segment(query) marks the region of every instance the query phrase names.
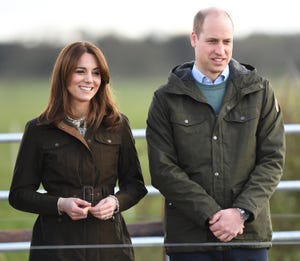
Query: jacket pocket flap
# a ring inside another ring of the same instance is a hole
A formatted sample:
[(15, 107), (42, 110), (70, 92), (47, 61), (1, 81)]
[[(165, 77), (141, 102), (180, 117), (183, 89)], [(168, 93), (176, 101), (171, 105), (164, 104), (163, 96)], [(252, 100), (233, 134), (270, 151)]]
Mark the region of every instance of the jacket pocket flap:
[(117, 145), (121, 144), (121, 137), (118, 135), (114, 134), (114, 135), (104, 133), (100, 133), (95, 135), (95, 140), (99, 142), (100, 143), (111, 145)]
[(191, 126), (200, 124), (205, 121), (205, 117), (203, 117), (200, 113), (196, 115), (190, 114), (183, 114), (177, 113), (171, 116), (171, 122), (175, 124), (186, 126)]
[(237, 122), (241, 123), (246, 122), (253, 119), (257, 118), (259, 114), (257, 109), (255, 108), (257, 107), (251, 107), (249, 108), (248, 108), (240, 110), (234, 110), (227, 114), (224, 118), (226, 121), (233, 122)]
[(49, 139), (48, 141), (45, 141), (43, 145), (42, 144), (43, 148), (44, 149), (49, 150), (58, 149), (67, 145), (71, 143), (72, 142), (68, 140), (64, 140), (54, 139), (53, 140)]

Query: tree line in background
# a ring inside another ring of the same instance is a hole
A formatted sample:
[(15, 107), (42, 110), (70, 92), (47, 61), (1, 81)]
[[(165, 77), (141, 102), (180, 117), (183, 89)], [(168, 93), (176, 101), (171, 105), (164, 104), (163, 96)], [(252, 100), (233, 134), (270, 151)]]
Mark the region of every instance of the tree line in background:
[[(150, 36), (139, 40), (135, 40), (108, 35), (97, 39), (93, 39), (92, 42), (102, 49), (108, 61), (111, 71), (112, 77), (155, 77), (166, 76), (173, 66), (188, 61), (193, 60), (194, 52), (190, 44), (188, 35), (181, 35), (172, 37), (165, 39), (160, 39)], [(298, 77), (300, 69), (300, 34), (296, 35), (260, 35), (258, 34), (234, 40), (234, 44), (233, 57), (244, 63), (250, 64), (258, 69), (260, 73), (265, 75), (294, 77)], [(45, 42), (33, 45), (27, 45), (20, 42), (0, 43), (0, 76), (2, 79), (11, 78), (49, 78), (55, 60), (59, 52), (63, 46), (62, 45)]]

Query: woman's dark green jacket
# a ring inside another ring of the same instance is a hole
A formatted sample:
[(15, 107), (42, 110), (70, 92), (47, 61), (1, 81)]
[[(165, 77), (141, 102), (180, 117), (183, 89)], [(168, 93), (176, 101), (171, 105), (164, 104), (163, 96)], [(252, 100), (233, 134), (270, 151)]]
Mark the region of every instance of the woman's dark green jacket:
[[(83, 189), (92, 186), (94, 190), (93, 204), (97, 204), (102, 198), (114, 193), (115, 187), (118, 181), (119, 191), (115, 194), (119, 201), (121, 211), (128, 209), (137, 203), (147, 192), (145, 187), (137, 154), (127, 118), (123, 115), (121, 128), (115, 131), (108, 131), (101, 127), (94, 133), (87, 132), (85, 139), (73, 128), (63, 122), (49, 126), (42, 125), (35, 119), (27, 123), (15, 165), (14, 174), (9, 197), (10, 204), (17, 209), (38, 214), (33, 230), (30, 255), (30, 260), (44, 261), (51, 260), (79, 260), (83, 261), (92, 260), (109, 261), (113, 260), (124, 261), (133, 261), (133, 253), (131, 248), (101, 248), (101, 244), (131, 244), (130, 238), (126, 226), (120, 213), (116, 214), (113, 219), (104, 221), (97, 219), (90, 215), (86, 220), (72, 221), (66, 214), (60, 215), (57, 210), (57, 202), (59, 197), (76, 197), (83, 198)], [(41, 183), (46, 193), (37, 192)], [(41, 251), (34, 248), (38, 246), (44, 246), (47, 250)]]

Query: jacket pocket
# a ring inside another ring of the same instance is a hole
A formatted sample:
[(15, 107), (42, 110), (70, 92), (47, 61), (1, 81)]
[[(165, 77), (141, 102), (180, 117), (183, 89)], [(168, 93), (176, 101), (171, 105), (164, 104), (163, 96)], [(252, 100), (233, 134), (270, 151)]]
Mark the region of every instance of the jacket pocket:
[(259, 115), (259, 113), (256, 107), (249, 107), (241, 109), (237, 108), (233, 110), (224, 117), (224, 118), (227, 122), (244, 123), (245, 123), (258, 117)]
[(210, 125), (206, 118), (202, 114), (174, 113), (171, 118), (173, 133), (174, 146), (175, 146), (180, 167), (187, 172), (194, 173), (199, 172), (199, 168), (202, 164), (206, 164), (210, 160), (203, 154), (203, 150), (210, 151), (210, 140), (208, 136), (210, 132)]
[[(53, 176), (47, 175), (46, 178), (47, 180), (56, 179), (56, 182), (60, 180), (70, 179), (74, 179), (78, 172), (80, 163), (79, 159), (82, 159), (82, 154), (78, 148), (78, 144), (73, 142), (68, 139), (62, 139), (56, 138), (58, 139), (50, 139), (45, 141), (41, 149), (43, 156), (43, 167), (47, 172), (51, 172)], [(73, 174), (76, 173), (76, 175)]]
[[(231, 156), (227, 158), (229, 166), (235, 166), (236, 173), (245, 173), (253, 162), (254, 157), (252, 157), (256, 150), (256, 146), (257, 132), (259, 121), (259, 112), (256, 107), (252, 106), (253, 107), (236, 107), (226, 115), (225, 114), (224, 121), (222, 126), (223, 130), (223, 141), (224, 147), (227, 151), (227, 153), (230, 151)], [(248, 162), (244, 164), (244, 160), (248, 158), (252, 160), (247, 160)]]
[(199, 133), (201, 129), (198, 127), (207, 119), (200, 114), (195, 115), (191, 114), (176, 113), (171, 116), (171, 122), (174, 127), (174, 131), (179, 130), (177, 131), (181, 131), (184, 135), (184, 133)]
[(42, 147), (43, 150), (46, 151), (55, 151), (59, 150), (60, 151), (66, 148), (70, 145), (72, 144), (72, 142), (66, 139), (52, 139), (54, 140), (45, 141)]
[(106, 178), (117, 177), (118, 169), (118, 165), (120, 153), (121, 142), (121, 138), (119, 135), (112, 133), (100, 133), (95, 136), (95, 141), (92, 146), (93, 154), (94, 159), (98, 169), (101, 170), (101, 174), (102, 178)]

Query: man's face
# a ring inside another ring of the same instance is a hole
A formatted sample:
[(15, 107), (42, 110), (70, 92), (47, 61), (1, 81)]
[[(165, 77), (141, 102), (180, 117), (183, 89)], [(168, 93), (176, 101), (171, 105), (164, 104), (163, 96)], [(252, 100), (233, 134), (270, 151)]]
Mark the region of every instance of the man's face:
[(213, 81), (216, 79), (225, 68), (229, 62), (232, 56), (233, 40), (233, 26), (231, 20), (224, 14), (210, 14), (205, 18), (202, 30), (198, 37), (195, 32), (192, 33), (191, 38), (191, 44), (195, 50), (195, 59), (196, 65), (199, 70)]

